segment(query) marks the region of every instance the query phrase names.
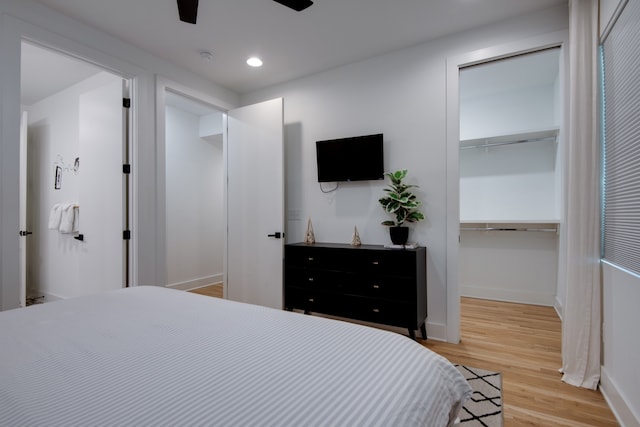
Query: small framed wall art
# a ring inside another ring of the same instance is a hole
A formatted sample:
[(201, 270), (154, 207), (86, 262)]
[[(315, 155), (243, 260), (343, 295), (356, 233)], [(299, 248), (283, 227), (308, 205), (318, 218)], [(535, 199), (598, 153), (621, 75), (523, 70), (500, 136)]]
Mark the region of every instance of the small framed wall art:
[(61, 181), (62, 169), (60, 166), (56, 166), (55, 170), (54, 183), (54, 189), (58, 190), (59, 189), (61, 188)]

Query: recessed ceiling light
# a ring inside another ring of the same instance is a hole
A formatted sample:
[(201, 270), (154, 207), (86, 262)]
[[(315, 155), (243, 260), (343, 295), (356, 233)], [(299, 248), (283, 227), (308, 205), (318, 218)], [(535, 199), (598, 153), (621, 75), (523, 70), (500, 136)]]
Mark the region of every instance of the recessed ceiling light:
[(261, 59), (257, 57), (251, 57), (246, 61), (249, 66), (254, 67), (259, 67), (263, 65), (263, 63)]

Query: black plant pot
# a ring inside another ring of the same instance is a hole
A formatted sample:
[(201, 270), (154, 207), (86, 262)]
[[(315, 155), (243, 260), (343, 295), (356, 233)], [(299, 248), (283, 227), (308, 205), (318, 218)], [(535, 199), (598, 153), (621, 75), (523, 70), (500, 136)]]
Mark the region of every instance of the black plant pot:
[(398, 226), (394, 226), (389, 228), (390, 233), (390, 237), (393, 244), (398, 245), (403, 245), (407, 244), (409, 232), (409, 228), (405, 227)]

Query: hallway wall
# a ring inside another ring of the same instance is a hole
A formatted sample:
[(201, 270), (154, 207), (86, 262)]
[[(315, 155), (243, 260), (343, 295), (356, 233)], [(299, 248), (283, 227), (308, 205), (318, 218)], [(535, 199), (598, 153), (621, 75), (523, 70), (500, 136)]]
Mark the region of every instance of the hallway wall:
[(189, 289), (223, 281), (224, 235), (224, 168), (221, 130), (223, 117), (220, 113), (208, 116), (200, 116), (172, 106), (166, 106), (166, 210), (167, 232), (167, 268), (168, 286), (183, 289)]

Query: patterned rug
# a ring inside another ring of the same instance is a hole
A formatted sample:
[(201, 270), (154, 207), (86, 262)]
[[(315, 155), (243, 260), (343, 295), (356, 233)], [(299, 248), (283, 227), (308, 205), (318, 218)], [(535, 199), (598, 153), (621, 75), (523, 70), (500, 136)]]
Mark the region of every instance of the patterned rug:
[(501, 386), (502, 388), (501, 374), (497, 372), (488, 371), (461, 365), (455, 365), (467, 380), (473, 390), (473, 394), (461, 410), (459, 418), (463, 427), (503, 427), (502, 399)]

